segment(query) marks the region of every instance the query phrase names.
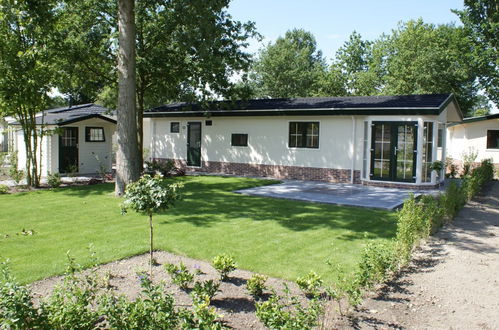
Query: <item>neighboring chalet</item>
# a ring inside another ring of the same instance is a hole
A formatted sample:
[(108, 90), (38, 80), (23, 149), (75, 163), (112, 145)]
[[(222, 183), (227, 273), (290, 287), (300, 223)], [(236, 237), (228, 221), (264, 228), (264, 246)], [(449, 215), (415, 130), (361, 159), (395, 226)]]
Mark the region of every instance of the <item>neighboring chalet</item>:
[[(112, 137), (116, 129), (116, 123), (114, 111), (95, 104), (85, 104), (46, 110), (38, 114), (36, 120), (38, 126), (52, 133), (39, 139), (41, 158), (38, 154), (42, 176), (52, 173), (67, 173), (90, 174), (99, 173), (101, 165), (110, 173), (112, 169)], [(25, 169), (26, 150), (24, 144), (24, 136), (18, 122), (10, 122), (9, 126), (12, 133), (12, 149), (18, 152), (18, 168)]]
[(494, 114), (478, 117), (466, 118), (459, 124), (450, 125), (447, 131), (447, 138), (449, 142), (447, 150), (448, 156), (460, 163), (462, 162), (464, 154), (473, 151), (477, 153), (477, 162), (483, 159), (491, 159), (499, 171), (499, 113)]
[(275, 99), (265, 99), (241, 101), (216, 101), (205, 104), (177, 103), (157, 107), (144, 112), (144, 148), (149, 149), (151, 159), (164, 160), (171, 159), (186, 169), (206, 172), (294, 179), (362, 183), (368, 185), (397, 186), (420, 188), (433, 188), (443, 181), (444, 175), (431, 170), (431, 162), (445, 160), (446, 126), (452, 123), (460, 123), (463, 118), (458, 103), (452, 94), (417, 95)]

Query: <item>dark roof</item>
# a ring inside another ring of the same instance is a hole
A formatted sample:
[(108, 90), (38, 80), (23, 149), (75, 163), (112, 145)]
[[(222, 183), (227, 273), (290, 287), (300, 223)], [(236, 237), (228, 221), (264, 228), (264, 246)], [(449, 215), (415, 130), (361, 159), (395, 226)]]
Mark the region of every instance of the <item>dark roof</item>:
[(495, 113), (497, 114), (492, 114), (483, 116), (475, 117), (464, 118), (463, 120), (463, 124), (475, 122), (494, 119), (499, 119), (499, 113)]
[(426, 94), (424, 95), (371, 96), (343, 97), (290, 98), (241, 100), (233, 101), (214, 101), (203, 103), (190, 103), (182, 102), (165, 105), (150, 109), (145, 112), (145, 117), (168, 116), (199, 116), (205, 114), (224, 116), (276, 115), (281, 114), (299, 115), (328, 114), (338, 115), (351, 114), (439, 114), (446, 105), (454, 99), (453, 94)]
[[(115, 111), (95, 104), (83, 104), (81, 105), (76, 105), (68, 107), (63, 107), (51, 109), (43, 111), (44, 116), (38, 116), (36, 119), (36, 124), (39, 125), (43, 124), (50, 125), (66, 125), (88, 119), (93, 118), (99, 118), (116, 124), (116, 120), (109, 117), (115, 116)], [(14, 125), (19, 125), (17, 121)]]

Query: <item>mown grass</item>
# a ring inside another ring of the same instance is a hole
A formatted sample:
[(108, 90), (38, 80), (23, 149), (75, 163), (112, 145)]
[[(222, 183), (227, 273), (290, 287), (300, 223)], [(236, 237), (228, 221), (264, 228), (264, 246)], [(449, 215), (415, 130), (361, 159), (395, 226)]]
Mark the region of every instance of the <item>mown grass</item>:
[[(386, 211), (247, 196), (232, 193), (235, 190), (273, 183), (272, 181), (243, 178), (210, 177), (186, 177), (175, 179), (184, 182), (183, 200), (177, 203), (175, 208), (154, 217), (155, 229), (155, 247), (182, 255), (209, 261), (216, 255), (223, 252), (233, 255), (241, 268), (285, 279), (293, 280), (311, 270), (322, 273), (326, 280), (331, 278), (332, 274), (325, 261), (329, 259), (345, 270), (351, 270), (357, 261), (362, 247), (368, 239), (389, 239), (395, 235), (395, 213)], [(148, 248), (148, 226), (146, 217), (132, 212), (121, 216), (120, 199), (113, 197), (113, 184), (99, 185), (63, 188), (52, 191), (39, 191), (0, 196), (0, 259), (9, 258), (14, 276), (25, 283), (62, 273), (65, 268), (67, 250), (83, 265), (89, 265), (91, 260), (88, 248), (91, 243), (100, 262), (104, 263), (146, 252)], [(34, 235), (18, 234), (23, 230), (34, 230)]]

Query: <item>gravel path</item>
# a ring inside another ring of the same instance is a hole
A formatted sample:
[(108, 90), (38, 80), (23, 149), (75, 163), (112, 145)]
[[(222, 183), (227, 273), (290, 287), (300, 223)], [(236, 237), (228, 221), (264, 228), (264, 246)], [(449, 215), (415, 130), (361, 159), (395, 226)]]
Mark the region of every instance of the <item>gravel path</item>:
[(351, 324), (354, 328), (373, 329), (401, 328), (417, 329), (499, 329), (499, 182), (495, 181), (487, 186), (479, 197), (465, 206), (452, 224), (448, 225), (429, 241), (416, 255), (414, 261), (409, 268), (396, 279), (364, 302), (355, 314)]

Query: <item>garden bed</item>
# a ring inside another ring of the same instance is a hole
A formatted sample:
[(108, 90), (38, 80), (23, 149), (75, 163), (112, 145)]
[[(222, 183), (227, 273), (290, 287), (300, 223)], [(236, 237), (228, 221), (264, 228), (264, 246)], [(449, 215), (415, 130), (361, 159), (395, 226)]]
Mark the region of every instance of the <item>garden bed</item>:
[[(227, 281), (221, 282), (219, 290), (212, 300), (211, 305), (215, 307), (218, 314), (222, 316), (222, 320), (227, 326), (238, 329), (266, 329), (255, 315), (255, 299), (246, 291), (246, 282), (254, 273), (237, 269), (230, 273)], [(202, 273), (195, 275), (195, 281), (219, 280), (219, 273), (207, 262), (179, 256), (163, 251), (156, 251), (154, 256), (159, 265), (153, 266), (153, 280), (156, 284), (161, 281), (165, 281), (167, 293), (172, 294), (178, 307), (192, 307), (192, 300), (188, 294), (189, 290), (181, 290), (177, 285), (173, 284), (163, 265), (170, 263), (177, 264), (184, 263), (192, 273), (197, 269)], [(118, 294), (123, 294), (132, 300), (138, 297), (141, 291), (140, 280), (137, 276), (137, 272), (149, 270), (149, 254), (144, 254), (98, 266), (96, 270), (100, 277), (110, 274), (109, 287)], [(36, 302), (51, 293), (55, 286), (62, 283), (63, 277), (57, 276), (35, 282), (30, 285)], [(268, 288), (282, 294), (284, 289), (283, 282), (287, 285), (292, 293), (306, 299), (298, 288), (295, 283), (269, 277), (266, 283)], [(271, 290), (266, 290), (262, 299), (268, 298)]]

